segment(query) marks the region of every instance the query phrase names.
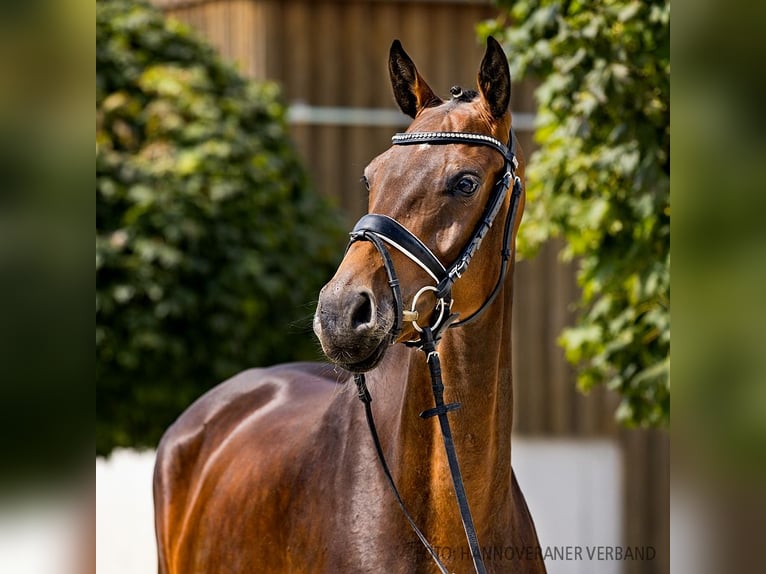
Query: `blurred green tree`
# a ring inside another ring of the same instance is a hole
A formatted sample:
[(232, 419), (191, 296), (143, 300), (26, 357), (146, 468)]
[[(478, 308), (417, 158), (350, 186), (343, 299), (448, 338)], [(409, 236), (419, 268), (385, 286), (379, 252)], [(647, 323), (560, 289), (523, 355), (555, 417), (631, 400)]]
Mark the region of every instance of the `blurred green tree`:
[(168, 424), (200, 393), (243, 368), (296, 359), (315, 358), (317, 352), (310, 326), (314, 300), (321, 285), (331, 274), (342, 251), (341, 219), (331, 205), (310, 190), (306, 176), (286, 132), (285, 109), (275, 84), (250, 82), (220, 60), (211, 49), (182, 26), (166, 19), (143, 1), (107, 0), (97, 2), (96, 265), (97, 454), (107, 454), (116, 446), (154, 446)]
[(670, 99), (669, 0), (610, 0), (602, 2), (567, 0), (501, 0), (497, 3), (507, 10), (502, 18), (479, 25), (479, 35), (495, 34), (507, 47), (514, 78), (531, 77), (540, 82), (536, 92), (539, 107), (535, 138), (541, 147), (529, 160), (526, 217), (519, 236), (519, 252), (529, 257), (547, 239), (560, 235), (566, 241), (562, 257), (578, 259), (578, 282), (582, 289), (579, 319), (559, 337), (569, 361), (578, 365), (578, 385), (583, 391), (602, 383), (622, 395), (616, 418), (628, 425), (661, 426), (669, 424), (670, 396), (669, 368), (670, 364)]

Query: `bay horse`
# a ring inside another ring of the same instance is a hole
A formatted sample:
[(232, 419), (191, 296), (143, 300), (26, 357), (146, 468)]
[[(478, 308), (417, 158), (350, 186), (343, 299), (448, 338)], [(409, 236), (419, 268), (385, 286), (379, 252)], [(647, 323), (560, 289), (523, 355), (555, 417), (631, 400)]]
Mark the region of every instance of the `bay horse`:
[[(443, 100), (429, 87), (398, 40), (390, 47), (389, 70), (395, 98), (402, 111), (414, 119), (405, 133), (394, 137), (393, 145), (367, 165), (362, 180), (369, 193), (369, 214), (359, 221), (338, 271), (320, 292), (313, 328), (331, 364), (300, 363), (248, 370), (215, 387), (190, 406), (167, 431), (159, 444), (154, 476), (155, 521), (160, 574), (259, 572), (464, 572), (479, 571), (533, 573), (545, 572), (534, 524), (511, 466), (512, 391), (511, 368), (512, 269), (515, 238), (523, 211), (523, 160), (514, 140), (509, 107), (511, 83), (507, 59), (498, 42), (490, 37), (478, 73), (478, 91), (451, 87), (451, 98)], [(438, 432), (443, 419), (448, 421), (473, 534), (481, 548), (479, 566), (455, 494), (457, 488), (449, 454)], [(389, 482), (368, 431), (366, 414), (378, 421), (375, 437), (391, 477)], [(449, 405), (433, 398), (435, 362)], [(416, 524), (424, 539), (422, 545), (406, 518)], [(397, 504), (397, 495), (406, 507), (404, 514)], [(366, 395), (365, 409), (356, 401)]]

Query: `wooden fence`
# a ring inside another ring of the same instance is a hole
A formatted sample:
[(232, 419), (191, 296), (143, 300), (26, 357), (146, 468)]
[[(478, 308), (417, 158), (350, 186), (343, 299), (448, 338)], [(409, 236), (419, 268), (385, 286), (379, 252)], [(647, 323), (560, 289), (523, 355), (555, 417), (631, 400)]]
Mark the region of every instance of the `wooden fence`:
[[(497, 17), (498, 12), (489, 1), (305, 0), (152, 0), (168, 14), (192, 26), (249, 77), (279, 81), (291, 109), (291, 133), (319, 192), (335, 199), (348, 216), (349, 226), (366, 210), (366, 196), (358, 182), (366, 163), (389, 146), (392, 133), (407, 125), (407, 118), (397, 111), (388, 80), (387, 55), (391, 40), (399, 38), (433, 89), (444, 97), (452, 84), (475, 87), (477, 68), (484, 51), (474, 31), (477, 22)], [(666, 433), (620, 430), (612, 418), (618, 398), (601, 387), (584, 396), (576, 390), (573, 371), (555, 340), (573, 317), (572, 304), (579, 296), (572, 265), (558, 261), (559, 244), (551, 243), (533, 260), (520, 262), (516, 265), (513, 351), (514, 355), (515, 432), (522, 435), (579, 438), (610, 437), (619, 442), (624, 456), (624, 544), (656, 546), (657, 559), (650, 562), (625, 562), (625, 572), (668, 572), (668, 489), (669, 442)], [(535, 111), (532, 85), (519, 82), (513, 86), (512, 106), (517, 134), (527, 154), (534, 149), (529, 119)]]

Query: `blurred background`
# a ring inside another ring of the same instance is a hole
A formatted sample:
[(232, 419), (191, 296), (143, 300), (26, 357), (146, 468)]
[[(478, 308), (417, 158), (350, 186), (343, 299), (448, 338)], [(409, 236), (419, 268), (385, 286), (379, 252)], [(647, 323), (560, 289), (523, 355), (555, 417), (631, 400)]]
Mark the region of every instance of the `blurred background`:
[[(514, 361), (514, 463), (544, 547), (631, 548), (639, 559), (548, 560), (549, 572), (665, 573), (670, 570), (669, 368), (669, 2), (616, 1), (592, 6), (569, 2), (383, 1), (152, 0), (153, 10), (136, 1), (108, 0), (97, 3), (97, 306), (96, 567), (105, 574), (155, 570), (151, 494), (152, 450), (163, 430), (203, 390), (246, 367), (318, 356), (309, 324), (316, 294), (341, 257), (348, 230), (367, 207), (359, 181), (363, 168), (408, 122), (392, 100), (386, 58), (392, 39), (399, 38), (432, 88), (444, 97), (454, 83), (473, 88), (487, 33), (503, 41), (512, 67), (514, 127), (528, 161), (528, 201), (515, 274)], [(679, 516), (693, 530), (695, 519), (684, 509)]]

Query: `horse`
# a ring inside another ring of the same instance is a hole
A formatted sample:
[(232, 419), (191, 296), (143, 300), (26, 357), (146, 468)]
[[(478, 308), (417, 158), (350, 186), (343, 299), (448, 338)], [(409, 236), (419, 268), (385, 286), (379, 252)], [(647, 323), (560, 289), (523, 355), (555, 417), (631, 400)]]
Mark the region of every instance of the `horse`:
[[(454, 86), (444, 101), (431, 89), (397, 39), (390, 48), (389, 72), (396, 103), (413, 120), (405, 133), (395, 135), (393, 145), (368, 164), (361, 179), (369, 195), (369, 212), (356, 226), (339, 269), (320, 292), (312, 326), (330, 363), (297, 363), (247, 370), (218, 385), (194, 402), (167, 430), (158, 446), (153, 485), (160, 574), (259, 572), (498, 572), (545, 573), (535, 526), (511, 465), (512, 391), (511, 331), (515, 240), (524, 208), (524, 159), (514, 140), (510, 108), (511, 82), (507, 58), (498, 42), (489, 37), (473, 91)], [(453, 456), (459, 463), (457, 482), (449, 452), (438, 433), (442, 421), (450, 428)], [(449, 405), (431, 396), (439, 384)], [(461, 509), (465, 501), (470, 529)]]

